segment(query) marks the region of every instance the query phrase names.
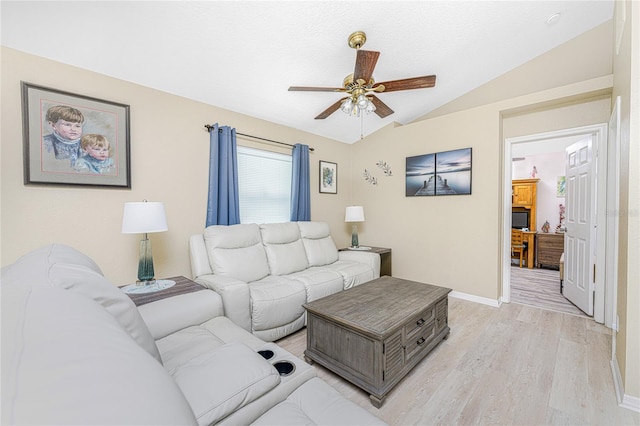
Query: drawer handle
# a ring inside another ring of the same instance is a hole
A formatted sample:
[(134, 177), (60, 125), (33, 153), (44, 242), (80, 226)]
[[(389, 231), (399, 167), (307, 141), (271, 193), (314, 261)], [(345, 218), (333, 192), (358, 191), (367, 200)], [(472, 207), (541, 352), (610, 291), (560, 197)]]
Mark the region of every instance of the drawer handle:
[(423, 337), (421, 338), (416, 342), (418, 346), (420, 346), (425, 343), (426, 339)]
[(421, 318), (421, 319), (416, 322), (416, 324), (419, 328), (420, 327), (425, 323), (425, 320)]

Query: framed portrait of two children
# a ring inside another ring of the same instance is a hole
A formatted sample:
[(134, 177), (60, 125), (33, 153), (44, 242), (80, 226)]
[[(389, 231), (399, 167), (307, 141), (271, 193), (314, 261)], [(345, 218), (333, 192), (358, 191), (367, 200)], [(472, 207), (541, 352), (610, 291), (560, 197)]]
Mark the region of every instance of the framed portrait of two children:
[(129, 106), (117, 103), (21, 82), (24, 155), (24, 183), (32, 184), (83, 185), (105, 187), (131, 188), (130, 169), (130, 139)]

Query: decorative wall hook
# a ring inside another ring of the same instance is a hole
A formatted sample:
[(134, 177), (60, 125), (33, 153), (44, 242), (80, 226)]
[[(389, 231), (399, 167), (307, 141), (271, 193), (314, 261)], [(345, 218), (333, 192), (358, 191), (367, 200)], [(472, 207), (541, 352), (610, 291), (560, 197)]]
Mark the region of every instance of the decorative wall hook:
[(381, 160), (376, 163), (376, 166), (384, 171), (385, 176), (392, 176), (391, 166), (389, 165), (385, 162)]
[(377, 178), (371, 175), (369, 171), (366, 169), (365, 168), (363, 175), (365, 179), (365, 181), (372, 185), (377, 186)]

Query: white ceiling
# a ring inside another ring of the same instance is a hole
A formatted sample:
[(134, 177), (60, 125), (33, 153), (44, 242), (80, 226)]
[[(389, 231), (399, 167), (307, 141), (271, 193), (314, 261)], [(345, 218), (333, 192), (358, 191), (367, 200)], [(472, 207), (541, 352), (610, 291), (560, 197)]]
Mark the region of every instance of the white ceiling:
[[(612, 18), (614, 1), (519, 1), (450, 1), (144, 1), (140, 2), (112, 1), (61, 2), (1, 1), (2, 45), (308, 132), (347, 143), (360, 140), (362, 124), (365, 136), (394, 121), (405, 124), (598, 25)], [(383, 120), (373, 113), (362, 121), (338, 110), (325, 120), (313, 120), (317, 115), (340, 98), (342, 94), (327, 92), (287, 92), (289, 85), (341, 87), (343, 78), (353, 71), (356, 52), (347, 45), (348, 35), (357, 30), (365, 31), (368, 39), (363, 49), (381, 51), (374, 73), (376, 82), (436, 74), (437, 82), (434, 88), (411, 90), (377, 95), (396, 112)], [(558, 11), (561, 18), (549, 26), (545, 20)]]

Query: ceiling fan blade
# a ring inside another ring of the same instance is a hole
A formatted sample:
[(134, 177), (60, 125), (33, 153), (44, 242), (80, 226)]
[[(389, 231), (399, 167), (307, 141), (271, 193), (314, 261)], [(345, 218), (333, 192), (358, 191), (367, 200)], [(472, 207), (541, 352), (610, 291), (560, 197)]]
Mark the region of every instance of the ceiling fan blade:
[(339, 109), (342, 103), (348, 97), (346, 97), (339, 100), (335, 103), (333, 104), (324, 111), (314, 118), (317, 119), (324, 119), (326, 118)]
[(435, 74), (434, 75), (426, 76), (383, 82), (376, 83), (376, 87), (382, 84), (385, 88), (383, 92), (388, 92), (413, 89), (428, 88), (435, 86), (436, 78)]
[(394, 113), (394, 111), (377, 97), (373, 95), (368, 95), (366, 96), (371, 98), (372, 102), (376, 108), (375, 112), (380, 118), (384, 118)]
[(343, 88), (321, 87), (312, 87), (296, 86), (292, 86), (290, 87), (289, 87), (288, 91), (309, 91), (330, 92), (343, 92), (346, 90)]
[(380, 53), (381, 52), (373, 51), (358, 50), (354, 72), (354, 82), (360, 79), (364, 80), (366, 85), (371, 78)]

